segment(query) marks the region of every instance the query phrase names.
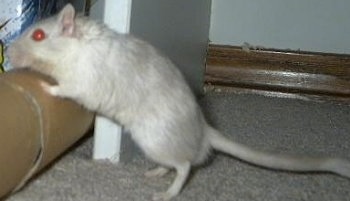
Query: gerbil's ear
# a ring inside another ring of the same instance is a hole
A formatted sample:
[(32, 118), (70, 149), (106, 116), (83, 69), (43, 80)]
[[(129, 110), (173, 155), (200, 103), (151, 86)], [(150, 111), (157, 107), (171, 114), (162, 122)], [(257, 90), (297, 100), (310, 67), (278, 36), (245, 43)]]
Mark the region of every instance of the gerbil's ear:
[(60, 12), (58, 15), (58, 22), (60, 26), (62, 35), (68, 36), (72, 36), (74, 32), (75, 26), (75, 21), (74, 23), (75, 17), (75, 11), (74, 7), (70, 4), (67, 4)]

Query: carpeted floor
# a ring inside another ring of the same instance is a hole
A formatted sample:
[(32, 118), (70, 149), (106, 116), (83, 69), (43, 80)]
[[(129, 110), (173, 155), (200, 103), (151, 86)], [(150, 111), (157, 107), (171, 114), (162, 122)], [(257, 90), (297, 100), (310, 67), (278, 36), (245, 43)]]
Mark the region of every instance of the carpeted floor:
[[(210, 122), (231, 138), (243, 143), (265, 150), (270, 150), (282, 152), (317, 155), (325, 154), (350, 158), (350, 106), (327, 103), (319, 103), (296, 100), (272, 98), (253, 95), (216, 94), (212, 93), (205, 96), (200, 102)], [(92, 138), (88, 138), (59, 160), (46, 171), (36, 178), (22, 191), (8, 198), (8, 201), (137, 201), (150, 200), (152, 193), (165, 190), (172, 181), (174, 174), (169, 174), (159, 179), (147, 179), (142, 175), (146, 170), (152, 168), (155, 164), (147, 160), (141, 155), (137, 155), (127, 162), (116, 165), (105, 162), (91, 161)], [(216, 153), (207, 165), (201, 168), (196, 168), (181, 195), (174, 199), (178, 201), (299, 201), (343, 201), (350, 200), (350, 180), (330, 174), (301, 174), (273, 171), (249, 165), (226, 155)]]

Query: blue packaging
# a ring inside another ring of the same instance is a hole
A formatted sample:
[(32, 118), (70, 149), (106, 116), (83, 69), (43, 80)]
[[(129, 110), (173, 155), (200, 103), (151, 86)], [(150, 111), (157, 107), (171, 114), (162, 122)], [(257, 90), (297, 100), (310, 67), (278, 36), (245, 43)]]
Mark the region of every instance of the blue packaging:
[(24, 30), (37, 21), (42, 18), (46, 17), (55, 13), (57, 9), (56, 6), (58, 3), (62, 4), (62, 1), (48, 0), (1, 0), (0, 3), (0, 73), (5, 71), (11, 69), (11, 67), (8, 61), (6, 54), (6, 49), (9, 44), (21, 34)]

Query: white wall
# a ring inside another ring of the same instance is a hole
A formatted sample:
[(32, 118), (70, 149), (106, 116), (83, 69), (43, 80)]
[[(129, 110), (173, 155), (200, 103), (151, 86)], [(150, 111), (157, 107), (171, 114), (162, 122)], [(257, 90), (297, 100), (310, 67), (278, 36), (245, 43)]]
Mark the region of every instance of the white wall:
[(299, 0), (286, 1), (277, 0), (212, 0), (212, 8), (210, 34), (210, 41), (215, 44), (242, 45), (245, 41), (252, 45), (260, 45), (266, 47), (288, 49), (340, 53), (350, 53), (350, 0)]

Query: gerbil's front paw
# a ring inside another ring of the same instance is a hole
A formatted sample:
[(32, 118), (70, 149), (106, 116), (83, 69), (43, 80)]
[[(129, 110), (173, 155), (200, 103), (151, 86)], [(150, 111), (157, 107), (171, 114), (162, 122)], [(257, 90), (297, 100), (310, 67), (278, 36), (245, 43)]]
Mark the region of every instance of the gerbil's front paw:
[(58, 89), (59, 89), (58, 85), (51, 85), (48, 83), (43, 81), (39, 83), (41, 84), (40, 85), (45, 92), (53, 96), (58, 96)]

